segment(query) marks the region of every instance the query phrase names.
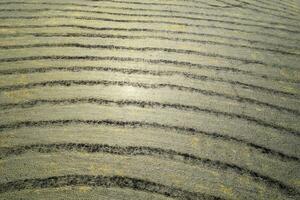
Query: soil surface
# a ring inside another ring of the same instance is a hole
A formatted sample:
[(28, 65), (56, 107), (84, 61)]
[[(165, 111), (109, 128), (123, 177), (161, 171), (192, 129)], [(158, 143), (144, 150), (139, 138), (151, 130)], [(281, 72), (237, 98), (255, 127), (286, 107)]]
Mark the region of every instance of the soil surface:
[(300, 0), (50, 0), (0, 0), (0, 199), (49, 199), (125, 199), (209, 199), (258, 199), (285, 200), (300, 199), (300, 10)]

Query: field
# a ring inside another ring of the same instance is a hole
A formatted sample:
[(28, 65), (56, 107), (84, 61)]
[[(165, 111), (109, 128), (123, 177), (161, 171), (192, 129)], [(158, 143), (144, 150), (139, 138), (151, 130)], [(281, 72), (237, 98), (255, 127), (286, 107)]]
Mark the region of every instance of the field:
[(300, 10), (300, 0), (93, 0), (0, 0), (0, 199), (108, 199), (209, 199), (268, 199), (273, 200), (300, 199)]

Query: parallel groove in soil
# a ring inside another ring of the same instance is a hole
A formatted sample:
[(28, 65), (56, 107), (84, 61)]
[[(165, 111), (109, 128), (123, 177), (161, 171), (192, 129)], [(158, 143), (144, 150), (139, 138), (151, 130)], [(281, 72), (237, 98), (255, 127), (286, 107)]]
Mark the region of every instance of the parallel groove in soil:
[(136, 127), (148, 128), (146, 127), (167, 130), (175, 130), (176, 134), (199, 135), (203, 135), (212, 138), (217, 139), (228, 142), (233, 142), (250, 147), (263, 154), (285, 161), (295, 161), (299, 162), (300, 158), (277, 151), (245, 140), (230, 136), (220, 133), (203, 131), (192, 127), (175, 126), (164, 124), (150, 122), (130, 121), (103, 120), (85, 120), (72, 119), (68, 120), (61, 120), (39, 121), (26, 121), (0, 125), (0, 133), (6, 130), (10, 130), (24, 128), (44, 127), (63, 126), (67, 126), (71, 125), (80, 124), (96, 126), (108, 126), (128, 128), (138, 128)]
[(296, 189), (268, 176), (259, 173), (249, 169), (232, 164), (219, 161), (212, 160), (205, 158), (198, 157), (194, 155), (185, 153), (177, 152), (173, 150), (169, 149), (154, 148), (145, 146), (129, 146), (125, 147), (117, 146), (112, 146), (104, 144), (97, 144), (75, 143), (63, 143), (61, 144), (39, 144), (26, 146), (22, 146), (13, 148), (0, 148), (0, 153), (4, 153), (4, 157), (12, 155), (18, 155), (24, 153), (28, 151), (36, 151), (41, 153), (45, 153), (54, 152), (61, 150), (74, 151), (83, 151), (89, 153), (101, 152), (105, 153), (121, 155), (129, 155), (134, 156), (138, 155), (149, 156), (156, 156), (178, 161), (193, 165), (203, 165), (207, 167), (211, 167), (220, 170), (228, 171), (229, 170), (234, 172), (240, 175), (246, 175), (251, 177), (256, 182), (262, 182), (272, 188), (277, 188), (287, 195), (297, 195), (299, 194)]

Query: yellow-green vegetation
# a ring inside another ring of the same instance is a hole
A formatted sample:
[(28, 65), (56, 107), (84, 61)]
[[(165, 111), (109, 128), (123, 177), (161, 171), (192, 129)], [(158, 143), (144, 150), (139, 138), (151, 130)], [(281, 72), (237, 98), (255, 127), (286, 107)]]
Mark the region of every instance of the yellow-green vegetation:
[(147, 200), (188, 199), (194, 200), (241, 199), (291, 200), (300, 199), (300, 43), (300, 4), (298, 0), (73, 0), (20, 0), (16, 1), (0, 0), (0, 199), (49, 199), (117, 199)]

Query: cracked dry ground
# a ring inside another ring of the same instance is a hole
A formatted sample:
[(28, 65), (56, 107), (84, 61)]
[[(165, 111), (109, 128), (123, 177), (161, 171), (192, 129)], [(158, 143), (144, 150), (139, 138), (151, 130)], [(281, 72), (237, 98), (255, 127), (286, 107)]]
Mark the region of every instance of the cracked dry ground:
[(50, 0), (0, 0), (0, 199), (60, 200), (81, 199), (149, 199), (268, 199), (272, 200), (299, 199), (300, 189), (300, 69), (300, 0)]

